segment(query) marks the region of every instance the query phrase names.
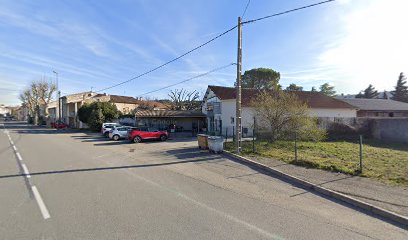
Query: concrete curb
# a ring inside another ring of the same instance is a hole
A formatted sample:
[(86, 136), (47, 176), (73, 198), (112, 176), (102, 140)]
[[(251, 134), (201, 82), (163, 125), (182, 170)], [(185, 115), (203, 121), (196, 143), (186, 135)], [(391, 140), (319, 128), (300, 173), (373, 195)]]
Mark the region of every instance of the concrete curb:
[(387, 219), (398, 223), (408, 227), (408, 217), (387, 210), (373, 205), (344, 194), (323, 187), (301, 179), (265, 165), (238, 155), (227, 151), (223, 151), (225, 155), (232, 157), (238, 160), (260, 168), (280, 177), (300, 185), (305, 188), (310, 189), (327, 196), (345, 202), (354, 206), (365, 210), (369, 212)]

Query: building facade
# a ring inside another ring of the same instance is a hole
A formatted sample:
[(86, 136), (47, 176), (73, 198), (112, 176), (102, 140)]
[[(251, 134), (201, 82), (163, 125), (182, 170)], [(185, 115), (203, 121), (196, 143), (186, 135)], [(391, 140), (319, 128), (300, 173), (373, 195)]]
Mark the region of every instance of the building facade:
[[(235, 96), (236, 96), (235, 88), (216, 86), (208, 86), (208, 87), (203, 100), (202, 111), (207, 117), (208, 132), (214, 132), (218, 134), (232, 136), (235, 130), (236, 100)], [(327, 121), (328, 120), (334, 121), (338, 119), (356, 118), (356, 108), (346, 103), (324, 95), (318, 92), (295, 91), (292, 93), (296, 94), (300, 101), (304, 102), (309, 108), (309, 115), (312, 117), (323, 118)], [(241, 120), (243, 129), (242, 130), (243, 136), (252, 136), (254, 123), (254, 109), (250, 106), (251, 101), (256, 97), (260, 90), (252, 89), (248, 89), (242, 88), (242, 113)]]
[(353, 106), (358, 109), (357, 113), (357, 117), (375, 118), (404, 117), (408, 117), (408, 103), (401, 102), (388, 99), (369, 99), (358, 98), (354, 99), (340, 99), (343, 101)]

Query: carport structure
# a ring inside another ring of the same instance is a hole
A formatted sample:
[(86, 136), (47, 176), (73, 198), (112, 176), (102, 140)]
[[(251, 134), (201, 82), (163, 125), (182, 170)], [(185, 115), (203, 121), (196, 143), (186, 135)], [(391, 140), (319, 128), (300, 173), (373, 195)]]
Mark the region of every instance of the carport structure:
[(136, 126), (146, 126), (156, 128), (160, 130), (168, 130), (171, 132), (191, 132), (196, 133), (205, 131), (206, 121), (206, 115), (201, 112), (193, 111), (162, 110), (143, 110), (136, 112), (135, 117)]

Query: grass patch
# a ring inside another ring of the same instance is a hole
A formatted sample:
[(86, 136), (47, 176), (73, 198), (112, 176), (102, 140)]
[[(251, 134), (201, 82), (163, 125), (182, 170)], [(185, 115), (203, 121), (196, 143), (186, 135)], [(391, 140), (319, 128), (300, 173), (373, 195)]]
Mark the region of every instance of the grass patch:
[[(255, 145), (256, 153), (252, 152), (252, 142), (243, 142), (242, 147), (242, 155), (253, 156), (258, 156), (280, 160), (292, 164), (311, 168), (315, 168), (355, 175), (359, 173), (359, 146), (358, 142), (337, 141), (331, 142), (298, 142), (298, 161), (294, 160), (294, 142), (290, 141), (277, 141), (272, 143), (265, 141), (257, 141)], [(365, 140), (363, 147), (363, 172), (361, 176), (378, 179), (384, 182), (405, 186), (408, 186), (408, 145), (404, 144), (388, 143), (382, 142), (375, 140)], [(234, 147), (232, 143), (226, 143), (226, 150), (234, 151)]]

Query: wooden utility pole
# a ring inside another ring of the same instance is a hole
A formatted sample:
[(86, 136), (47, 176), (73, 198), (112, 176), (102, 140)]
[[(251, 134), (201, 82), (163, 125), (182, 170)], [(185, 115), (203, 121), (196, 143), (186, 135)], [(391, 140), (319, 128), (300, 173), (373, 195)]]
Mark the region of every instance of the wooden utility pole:
[(242, 111), (241, 106), (241, 87), (242, 81), (241, 83), (242, 62), (242, 30), (241, 17), (238, 17), (238, 42), (237, 63), (237, 72), (236, 93), (236, 126), (235, 131), (236, 142), (235, 140), (236, 148), (236, 152), (238, 155), (241, 151), (241, 140), (242, 134), (241, 115)]

